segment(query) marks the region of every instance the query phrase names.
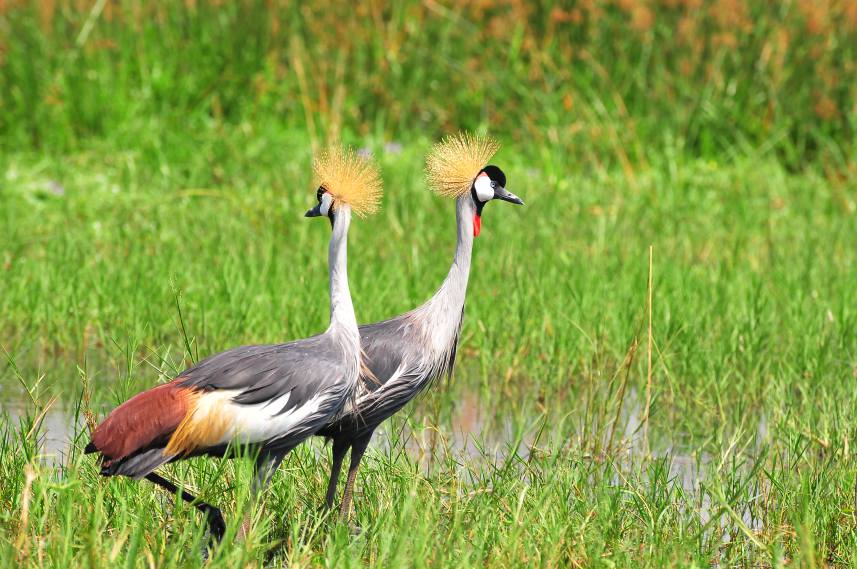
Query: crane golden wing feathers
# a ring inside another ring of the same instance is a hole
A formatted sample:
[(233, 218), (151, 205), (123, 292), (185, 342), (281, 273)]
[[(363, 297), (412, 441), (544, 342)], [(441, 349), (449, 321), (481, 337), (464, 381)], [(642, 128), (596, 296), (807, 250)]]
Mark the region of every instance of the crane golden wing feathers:
[(487, 136), (464, 132), (448, 136), (434, 146), (427, 159), (426, 171), (429, 187), (441, 196), (455, 198), (467, 193), (470, 189), (474, 179), (481, 169), (485, 167), (493, 156), (500, 149), (500, 144), (495, 140)]
[(382, 182), (378, 167), (372, 158), (357, 155), (353, 150), (333, 146), (319, 154), (314, 160), (313, 167), (317, 185), (325, 188), (334, 197), (334, 208), (341, 204), (347, 204), (357, 215), (364, 216), (372, 214), (378, 210), (382, 191)]

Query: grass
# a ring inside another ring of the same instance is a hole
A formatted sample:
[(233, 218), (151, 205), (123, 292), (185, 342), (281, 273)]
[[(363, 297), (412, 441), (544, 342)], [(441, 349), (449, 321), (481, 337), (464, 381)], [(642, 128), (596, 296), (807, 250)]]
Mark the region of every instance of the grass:
[(833, 0), (744, 3), (737, 0), (588, 0), (561, 6), (556, 3), (501, 0), (470, 3), (461, 7), (434, 2), (369, 3), (358, 7), (334, 2), (306, 3), (281, 0), (139, 2), (135, 0), (81, 2), (46, 0), (38, 2), (11, 1), (0, 7), (0, 131), (4, 150), (23, 145), (69, 151), (91, 137), (110, 136), (117, 144), (136, 146), (165, 122), (169, 131), (194, 132), (201, 122), (230, 123), (271, 121), (304, 131), (316, 145), (328, 136), (389, 138), (411, 133), (491, 126), (506, 142), (564, 149), (571, 169), (632, 169), (658, 159), (663, 144), (714, 160), (762, 144), (790, 168), (799, 168), (809, 157), (837, 170), (852, 168), (857, 94), (857, 10), (849, 0)]
[[(273, 558), (295, 564), (397, 564), (416, 559), (425, 565), (592, 564), (775, 564), (786, 559), (849, 564), (855, 557), (853, 382), (855, 377), (853, 203), (845, 192), (809, 172), (796, 177), (766, 158), (730, 162), (686, 161), (647, 171), (631, 186), (623, 176), (574, 176), (512, 147), (497, 157), (527, 207), (489, 206), (477, 248), (457, 378), (412, 406), (376, 444), (361, 475), (356, 517), (360, 536), (318, 513), (328, 458), (318, 443), (298, 450), (278, 476), (250, 541), (214, 552), (211, 562), (231, 566)], [(32, 416), (53, 397), (73, 417), (86, 379), (88, 407), (99, 413), (204, 355), (238, 344), (301, 337), (324, 328), (327, 308), (323, 251), (329, 229), (299, 216), (311, 201), (308, 142), (288, 133), (261, 133), (278, 155), (261, 160), (251, 149), (261, 134), (239, 131), (216, 138), (158, 169), (133, 152), (111, 158), (98, 148), (58, 159), (27, 152), (6, 157), (2, 302), (4, 343), (12, 363), (3, 373), (6, 397), (14, 401), (16, 380), (33, 389)], [(92, 460), (73, 451), (59, 471), (36, 459), (38, 430), (10, 422), (2, 455), (3, 558), (57, 566), (89, 563), (196, 564), (202, 529), (198, 515), (171, 505), (146, 484), (98, 480)], [(388, 189), (382, 214), (353, 225), (350, 278), (361, 322), (401, 312), (431, 294), (447, 269), (454, 236), (452, 205), (423, 190), (420, 162), (428, 141), (415, 141), (393, 156), (377, 145)], [(169, 469), (239, 519), (250, 476), (246, 464), (199, 461)], [(653, 246), (653, 399), (649, 431), (652, 453), (640, 446), (638, 432), (646, 385), (645, 330), (649, 243)], [(474, 407), (479, 413), (484, 450), (465, 453), (453, 435)], [(214, 184), (203, 171), (210, 162), (219, 164), (224, 181)], [(214, 160), (219, 146), (247, 149)], [(639, 346), (629, 366), (626, 356), (636, 337)], [(63, 184), (61, 196), (50, 190), (51, 182)]]
[[(133, 1), (115, 10), (47, 3), (0, 8), (0, 46), (0, 333), (0, 401), (8, 413), (0, 425), (0, 561), (5, 566), (346, 566), (849, 566), (857, 563), (855, 429), (857, 236), (855, 191), (850, 31), (842, 4), (828, 3), (828, 36), (794, 34), (777, 76), (758, 61), (776, 34), (810, 24), (798, 3), (758, 18), (754, 29), (732, 25), (742, 48), (711, 59), (715, 78), (680, 78), (676, 45), (656, 49), (675, 18), (693, 16), (707, 47), (726, 24), (712, 19), (711, 5), (612, 3), (586, 32), (559, 34), (539, 49), (521, 49), (549, 21), (577, 17), (542, 6), (510, 29), (484, 24), (518, 4), (490, 7), (482, 19), (429, 2), (333, 23), (329, 37), (323, 16), (288, 6), (278, 10), (176, 5), (134, 21)], [(80, 454), (90, 424), (119, 402), (209, 354), (237, 345), (302, 337), (325, 328), (327, 316), (326, 224), (300, 217), (312, 202), (310, 150), (330, 134), (375, 152), (387, 189), (381, 213), (351, 227), (349, 275), (359, 321), (373, 321), (407, 310), (431, 295), (446, 273), (454, 244), (453, 205), (424, 190), (423, 157), (437, 133), (460, 126), (492, 129), (505, 143), (496, 159), (527, 206), (488, 205), (476, 246), (457, 374), (400, 413), (375, 439), (359, 476), (352, 528), (320, 512), (330, 452), (317, 440), (294, 451), (277, 475), (246, 541), (233, 538), (249, 492), (250, 462), (194, 460), (165, 470), (223, 508), (232, 533), (203, 563), (204, 527), (197, 513), (144, 483), (98, 478), (93, 460)], [(72, 443), (59, 463), (43, 460), (41, 442), (51, 420), (72, 424)], [(583, 50), (598, 62), (611, 53), (650, 55), (617, 59), (604, 77), (578, 60), (560, 72), (566, 49)], [(824, 120), (810, 102), (828, 87), (839, 114)], [(482, 54), (465, 30), (499, 41)], [(630, 17), (641, 30), (617, 36)], [(647, 24), (639, 6), (654, 9), (655, 23)], [(758, 120), (760, 107), (775, 109), (768, 122)], [(377, 54), (385, 54), (383, 71), (371, 71)], [(839, 77), (827, 87), (822, 68)]]

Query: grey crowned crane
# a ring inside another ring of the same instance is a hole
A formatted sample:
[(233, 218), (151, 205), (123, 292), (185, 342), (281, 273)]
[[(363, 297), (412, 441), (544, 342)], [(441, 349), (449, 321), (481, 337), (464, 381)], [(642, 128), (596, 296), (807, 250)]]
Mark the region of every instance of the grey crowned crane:
[(347, 451), (351, 449), (350, 464), (340, 513), (344, 517), (348, 515), (355, 478), (363, 455), (375, 429), (410, 401), (436, 378), (452, 372), (462, 321), (474, 238), (480, 234), (482, 209), (490, 200), (498, 199), (523, 206), (522, 200), (505, 189), (506, 177), (499, 167), (487, 164), (500, 145), (489, 138), (460, 133), (436, 144), (427, 160), (427, 176), (431, 188), (443, 197), (456, 198), (457, 243), (451, 268), (440, 288), (425, 304), (409, 312), (385, 321), (359, 326), (364, 365), (356, 398), (343, 414), (317, 433), (332, 440), (332, 465), (326, 497), (327, 508), (333, 507), (339, 474)]
[[(153, 471), (163, 464), (199, 455), (218, 457), (234, 456), (238, 446), (258, 452), (252, 494), (257, 495), (267, 484), (286, 454), (338, 415), (354, 395), (360, 367), (359, 335), (347, 279), (347, 236), (352, 214), (364, 215), (377, 210), (382, 186), (376, 164), (347, 151), (332, 149), (316, 158), (313, 168), (318, 179), (317, 205), (305, 214), (309, 217), (328, 217), (332, 227), (329, 249), (330, 324), (324, 333), (308, 338), (281, 344), (244, 346), (213, 355), (184, 371), (169, 382), (140, 393), (116, 408), (93, 432), (85, 453), (101, 453), (101, 475), (145, 478), (174, 494), (177, 486)], [(182, 490), (181, 497), (206, 515), (212, 537), (221, 540), (226, 527), (220, 510)]]

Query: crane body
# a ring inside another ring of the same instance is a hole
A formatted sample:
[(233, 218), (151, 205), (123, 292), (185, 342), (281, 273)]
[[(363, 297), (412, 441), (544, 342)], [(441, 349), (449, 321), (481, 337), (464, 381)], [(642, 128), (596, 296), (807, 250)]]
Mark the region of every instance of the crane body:
[[(317, 193), (318, 204), (305, 215), (309, 217), (328, 217), (332, 227), (328, 259), (329, 270), (330, 324), (323, 334), (282, 344), (243, 346), (210, 356), (181, 373), (171, 381), (138, 394), (113, 410), (95, 430), (84, 452), (101, 454), (101, 475), (110, 476), (122, 475), (137, 479), (145, 478), (174, 494), (179, 490), (176, 485), (153, 471), (164, 464), (194, 456), (228, 457), (248, 449), (257, 455), (255, 480), (251, 491), (255, 496), (264, 488), (287, 453), (339, 415), (355, 394), (360, 366), (359, 335), (347, 278), (347, 237), (353, 210), (359, 214), (374, 212), (380, 193), (380, 179), (376, 167), (353, 154), (332, 149), (313, 164), (320, 183)], [(211, 535), (219, 541), (226, 529), (220, 510), (182, 490), (180, 496), (207, 514)]]
[(481, 215), (484, 205), (494, 198), (522, 205), (521, 199), (505, 190), (505, 175), (495, 166), (485, 165), (496, 150), (496, 144), (489, 140), (460, 135), (438, 144), (429, 160), (435, 159), (435, 182), (448, 185), (437, 190), (440, 194), (456, 198), (456, 248), (451, 267), (441, 286), (429, 300), (418, 308), (388, 320), (359, 327), (363, 357), (363, 368), (355, 400), (347, 405), (344, 414), (317, 432), (332, 441), (333, 458), (326, 498), (327, 508), (333, 507), (341, 467), (349, 448), (351, 456), (340, 515), (346, 516), (349, 511), (356, 474), (365, 451), (376, 428), (403, 407), (435, 380), (452, 372), (462, 325), (474, 240), (481, 230)]

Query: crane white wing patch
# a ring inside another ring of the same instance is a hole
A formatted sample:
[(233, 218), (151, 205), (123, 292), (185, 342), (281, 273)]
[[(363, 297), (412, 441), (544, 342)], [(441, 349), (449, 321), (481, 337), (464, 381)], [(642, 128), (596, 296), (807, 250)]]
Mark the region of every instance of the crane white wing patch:
[(320, 406), (331, 394), (320, 393), (308, 400), (303, 405), (297, 406), (286, 412), (281, 412), (288, 403), (291, 393), (286, 393), (274, 399), (261, 403), (249, 405), (235, 403), (230, 400), (241, 392), (237, 390), (226, 390), (208, 393), (199, 399), (194, 414), (194, 420), (204, 421), (210, 420), (209, 413), (215, 413), (222, 416), (217, 418), (222, 420), (226, 427), (217, 444), (227, 444), (231, 442), (250, 443), (260, 443), (286, 435), (308, 418), (319, 411)]
[(371, 397), (372, 398), (377, 397), (377, 395), (391, 388), (401, 376), (407, 366), (403, 361), (389, 379), (374, 392), (370, 392), (358, 397), (356, 405), (359, 407), (361, 401)]

